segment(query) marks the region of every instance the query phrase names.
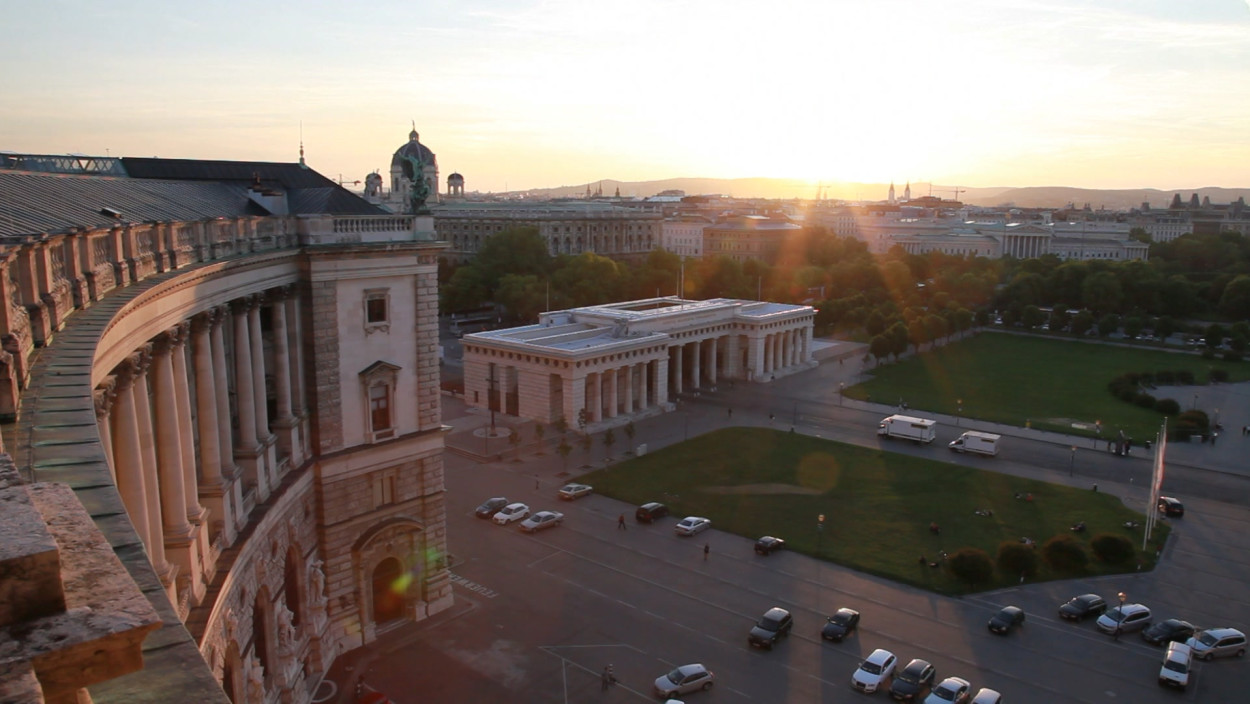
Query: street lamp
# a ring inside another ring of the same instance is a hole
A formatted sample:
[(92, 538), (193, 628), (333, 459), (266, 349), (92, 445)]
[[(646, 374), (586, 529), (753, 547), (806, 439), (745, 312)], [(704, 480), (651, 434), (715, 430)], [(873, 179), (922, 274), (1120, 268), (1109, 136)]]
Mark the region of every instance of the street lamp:
[(1126, 594), (1122, 591), (1118, 593), (1119, 607), (1118, 618), (1115, 629), (1115, 640), (1118, 641), (1120, 633), (1120, 628), (1124, 617), (1123, 610), (1123, 606), (1126, 599)]
[(961, 425), (962, 407), (962, 398), (957, 399), (957, 426)]
[(1075, 455), (1077, 450), (1076, 446), (1072, 446), (1071, 449), (1070, 475), (1070, 477), (1074, 476), (1074, 471)]
[(825, 514), (818, 514), (817, 522), (818, 536), (818, 553), (821, 553), (823, 542), (823, 528), (825, 520)]
[(843, 398), (844, 394), (845, 382), (839, 382), (839, 406), (841, 407), (843, 404)]

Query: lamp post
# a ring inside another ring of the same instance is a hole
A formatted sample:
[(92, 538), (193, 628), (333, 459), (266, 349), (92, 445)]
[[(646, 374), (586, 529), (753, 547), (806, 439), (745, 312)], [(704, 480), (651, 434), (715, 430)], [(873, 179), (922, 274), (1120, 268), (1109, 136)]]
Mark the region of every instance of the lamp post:
[(1070, 474), (1070, 478), (1074, 476), (1074, 472), (1075, 456), (1077, 450), (1076, 446), (1072, 446), (1071, 449)]
[(818, 553), (821, 553), (823, 545), (823, 528), (825, 520), (825, 514), (819, 514), (817, 518), (818, 542)]
[(1119, 607), (1118, 618), (1115, 629), (1115, 640), (1118, 641), (1120, 633), (1120, 628), (1124, 617), (1123, 612), (1123, 606), (1126, 599), (1126, 594), (1122, 591), (1118, 593)]
[(962, 400), (960, 397), (957, 401), (957, 426), (961, 426), (962, 408)]
[(845, 382), (839, 382), (839, 406), (841, 407), (843, 404), (844, 390), (845, 386)]

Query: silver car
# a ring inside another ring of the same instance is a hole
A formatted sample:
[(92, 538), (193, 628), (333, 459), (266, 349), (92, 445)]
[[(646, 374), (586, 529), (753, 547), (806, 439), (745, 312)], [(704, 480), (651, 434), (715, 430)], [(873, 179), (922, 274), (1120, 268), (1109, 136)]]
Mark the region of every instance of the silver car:
[(707, 670), (702, 664), (696, 663), (681, 666), (656, 679), (654, 683), (654, 694), (660, 698), (669, 698), (676, 695), (702, 690), (706, 691), (712, 688), (714, 680), (714, 673)]
[(674, 529), (676, 534), (680, 536), (691, 536), (709, 528), (711, 523), (710, 519), (702, 517), (691, 516), (683, 519), (675, 525)]

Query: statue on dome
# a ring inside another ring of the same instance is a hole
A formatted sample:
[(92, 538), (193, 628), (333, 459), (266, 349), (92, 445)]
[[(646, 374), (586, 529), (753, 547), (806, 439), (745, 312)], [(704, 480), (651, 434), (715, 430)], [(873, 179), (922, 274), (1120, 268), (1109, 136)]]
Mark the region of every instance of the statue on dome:
[(410, 180), (409, 201), (412, 214), (421, 214), (428, 213), (425, 203), (430, 194), (430, 189), (424, 174), (425, 162), (421, 157), (419, 149), (414, 149), (415, 154), (403, 154), (404, 162), (403, 166), (404, 176)]

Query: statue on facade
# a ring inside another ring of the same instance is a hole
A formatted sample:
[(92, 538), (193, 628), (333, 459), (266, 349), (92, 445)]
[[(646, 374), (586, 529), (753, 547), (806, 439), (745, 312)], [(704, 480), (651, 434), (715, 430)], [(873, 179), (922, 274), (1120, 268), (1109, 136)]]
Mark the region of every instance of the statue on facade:
[(410, 180), (409, 201), (412, 214), (423, 214), (428, 213), (425, 203), (431, 192), (424, 175), (425, 161), (421, 158), (419, 149), (415, 149), (417, 155), (407, 154), (403, 155), (404, 162), (403, 166), (404, 176)]
[(265, 700), (264, 668), (254, 656), (249, 658), (247, 670), (247, 699), (249, 703), (263, 704)]
[(309, 592), (313, 596), (313, 604), (320, 604), (324, 602), (325, 577), (322, 559), (316, 559), (311, 563), (309, 574)]
[(276, 610), (276, 614), (278, 622), (278, 629), (280, 650), (285, 653), (293, 651), (296, 638), (296, 632), (293, 623), (293, 612), (284, 604), (279, 604)]

